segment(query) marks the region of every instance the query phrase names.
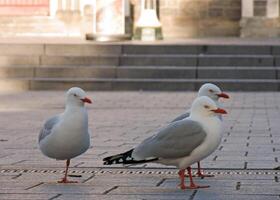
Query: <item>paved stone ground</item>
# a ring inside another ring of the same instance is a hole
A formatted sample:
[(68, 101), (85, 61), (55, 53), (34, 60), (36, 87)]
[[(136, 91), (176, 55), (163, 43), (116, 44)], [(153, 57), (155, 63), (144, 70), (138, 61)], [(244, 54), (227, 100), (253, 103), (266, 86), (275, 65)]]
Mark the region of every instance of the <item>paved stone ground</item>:
[(207, 199), (240, 199), (269, 200), (280, 199), (280, 172), (272, 169), (279, 166), (280, 142), (280, 112), (279, 108), (280, 100), (280, 93), (230, 93), (231, 99), (224, 104), (229, 113), (224, 120), (224, 136), (219, 149), (201, 163), (208, 174), (214, 174), (215, 178), (195, 179), (196, 182), (202, 185), (212, 185), (207, 189), (181, 191), (177, 188), (178, 180), (176, 169), (156, 164), (151, 164), (125, 167), (119, 166), (106, 167), (102, 165), (102, 158), (109, 155), (127, 150), (152, 134), (157, 129), (165, 125), (171, 120), (184, 111), (195, 97), (195, 93), (188, 92), (91, 92), (87, 95), (92, 98), (94, 103), (88, 106), (89, 110), (90, 128), (92, 132), (92, 148), (83, 155), (72, 160), (70, 174), (77, 177), (70, 177), (80, 183), (64, 185), (55, 183), (63, 174), (64, 162), (50, 159), (43, 156), (37, 146), (37, 139), (39, 131), (45, 119), (52, 115), (62, 111), (64, 104), (64, 93), (55, 91), (42, 92), (0, 93), (0, 200), (13, 199), (65, 199), (69, 200), (74, 199), (166, 199), (188, 199), (192, 200)]

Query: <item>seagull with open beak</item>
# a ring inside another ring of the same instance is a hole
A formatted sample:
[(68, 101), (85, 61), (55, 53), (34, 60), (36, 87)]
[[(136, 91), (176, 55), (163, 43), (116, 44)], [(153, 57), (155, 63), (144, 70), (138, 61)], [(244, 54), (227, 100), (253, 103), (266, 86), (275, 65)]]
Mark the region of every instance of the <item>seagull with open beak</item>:
[[(191, 107), (191, 112), (190, 116), (181, 120), (171, 123), (157, 132), (152, 136), (146, 139), (134, 148), (123, 153), (107, 157), (103, 159), (104, 165), (121, 164), (137, 164), (150, 162), (154, 162), (163, 164), (176, 166), (179, 170), (180, 183), (179, 186), (182, 189), (190, 189), (205, 188), (210, 186), (201, 186), (195, 184), (192, 178), (191, 165), (205, 158), (215, 151), (221, 142), (222, 134), (222, 121), (216, 116), (218, 115), (227, 113), (224, 109), (217, 107), (216, 103), (208, 97), (203, 96), (195, 99)], [(185, 170), (187, 169), (190, 181), (190, 186), (185, 186)]]
[[(230, 98), (229, 95), (223, 92), (222, 92), (220, 88), (214, 84), (210, 83), (204, 83), (200, 88), (198, 92), (198, 97), (205, 96), (206, 96), (210, 98), (215, 102), (218, 107), (222, 107), (219, 101), (220, 98), (228, 99)], [(190, 110), (187, 110), (186, 112), (175, 118), (172, 122), (178, 121), (190, 116)], [(198, 170), (196, 175), (200, 177), (213, 177), (213, 175), (207, 175), (202, 173), (200, 162), (197, 163), (198, 166)], [(220, 114), (218, 116), (222, 121), (222, 115)]]

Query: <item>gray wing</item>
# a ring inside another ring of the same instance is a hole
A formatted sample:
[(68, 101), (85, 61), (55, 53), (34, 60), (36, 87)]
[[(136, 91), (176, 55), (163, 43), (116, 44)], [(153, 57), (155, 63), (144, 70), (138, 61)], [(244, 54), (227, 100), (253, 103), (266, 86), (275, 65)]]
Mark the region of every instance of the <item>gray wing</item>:
[(185, 112), (187, 113), (184, 113), (181, 115), (177, 117), (173, 120), (172, 121), (171, 123), (177, 121), (181, 120), (187, 117), (189, 117), (190, 113), (189, 112)]
[(44, 138), (50, 134), (55, 124), (57, 124), (59, 120), (59, 115), (55, 116), (47, 120), (44, 125), (40, 132), (39, 137), (39, 142), (44, 139)]
[(190, 155), (191, 152), (205, 140), (206, 134), (201, 125), (197, 122), (188, 119), (184, 120), (181, 120), (170, 124), (165, 128), (161, 130), (155, 135), (145, 140), (133, 150), (133, 157), (137, 159), (154, 158), (152, 157), (161, 158), (178, 158)]

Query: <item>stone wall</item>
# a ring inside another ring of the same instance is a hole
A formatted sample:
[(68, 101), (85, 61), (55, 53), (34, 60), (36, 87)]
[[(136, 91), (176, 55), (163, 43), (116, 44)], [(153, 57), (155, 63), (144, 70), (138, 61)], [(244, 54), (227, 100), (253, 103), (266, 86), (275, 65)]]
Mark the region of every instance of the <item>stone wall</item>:
[(163, 33), (165, 37), (169, 38), (180, 37), (178, 38), (197, 37), (209, 37), (232, 36), (239, 36), (239, 23), (241, 16), (241, 0), (176, 0), (172, 1), (168, 0), (160, 0), (160, 19), (162, 23), (163, 27)]
[[(162, 24), (163, 28), (163, 34), (165, 38), (178, 38), (201, 37), (206, 37), (235, 36), (239, 36), (239, 21), (241, 17), (241, 0), (159, 0), (159, 6), (160, 20)], [(131, 0), (135, 7), (134, 9), (135, 13), (134, 18), (137, 22), (139, 15), (139, 1)]]

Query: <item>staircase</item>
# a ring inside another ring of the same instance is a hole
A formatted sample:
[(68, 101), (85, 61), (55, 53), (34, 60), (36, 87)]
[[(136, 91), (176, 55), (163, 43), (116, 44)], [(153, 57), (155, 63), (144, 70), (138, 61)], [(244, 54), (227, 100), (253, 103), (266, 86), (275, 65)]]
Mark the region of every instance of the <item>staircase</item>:
[(243, 91), (279, 91), (279, 81), (278, 77), (280, 62), (280, 46), (274, 45), (197, 45), (193, 44), (189, 45), (183, 44), (179, 45), (167, 44), (140, 44), (124, 43), (122, 44), (86, 43), (76, 44), (53, 44), (49, 43), (43, 44), (0, 44), (0, 90), (37, 90), (66, 89), (72, 86), (79, 86), (87, 90), (192, 90), (197, 90), (204, 82), (211, 82), (221, 86), (224, 90)]

